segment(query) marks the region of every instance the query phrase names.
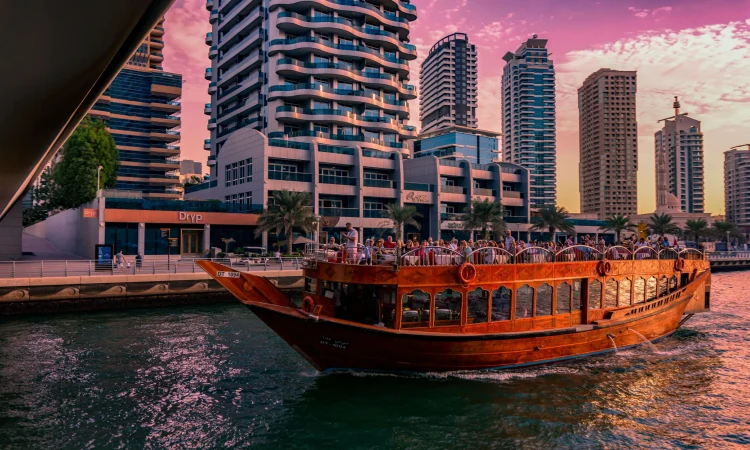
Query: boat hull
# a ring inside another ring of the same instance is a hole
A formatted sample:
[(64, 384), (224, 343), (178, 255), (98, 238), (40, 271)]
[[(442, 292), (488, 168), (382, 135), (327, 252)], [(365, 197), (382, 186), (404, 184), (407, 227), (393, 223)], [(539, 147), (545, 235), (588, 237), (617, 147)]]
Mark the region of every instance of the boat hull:
[[(677, 329), (696, 287), (692, 282), (681, 291), (664, 297), (674, 299), (649, 313), (633, 319), (623, 320), (602, 325), (582, 325), (576, 327), (525, 332), (488, 334), (452, 334), (396, 331), (323, 318), (313, 318), (264, 304), (246, 304), (254, 313), (318, 370), (356, 370), (398, 372), (436, 372), (508, 368), (552, 362), (610, 351), (618, 347), (628, 347), (669, 335)], [(660, 304), (658, 298), (653, 304)]]

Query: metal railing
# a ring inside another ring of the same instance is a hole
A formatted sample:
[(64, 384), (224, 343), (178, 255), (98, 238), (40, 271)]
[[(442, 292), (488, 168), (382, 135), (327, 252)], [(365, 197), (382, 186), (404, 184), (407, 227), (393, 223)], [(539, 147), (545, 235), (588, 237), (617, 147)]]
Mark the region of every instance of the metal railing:
[(138, 262), (132, 257), (127, 257), (121, 265), (114, 261), (76, 260), (26, 261), (16, 261), (0, 262), (0, 278), (38, 278), (84, 276), (189, 273), (200, 273), (204, 271), (194, 262), (201, 260), (213, 261), (227, 266), (233, 269), (243, 271), (296, 270), (302, 267), (303, 257), (238, 257), (211, 259), (206, 258), (158, 259), (148, 259)]
[(725, 251), (723, 252), (711, 252), (707, 253), (707, 258), (710, 260), (750, 260), (750, 251)]

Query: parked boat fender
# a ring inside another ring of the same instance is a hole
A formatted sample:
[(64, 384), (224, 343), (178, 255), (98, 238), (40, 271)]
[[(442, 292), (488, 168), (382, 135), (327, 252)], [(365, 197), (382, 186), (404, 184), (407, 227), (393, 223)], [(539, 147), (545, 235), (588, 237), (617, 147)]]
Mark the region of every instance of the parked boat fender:
[(607, 260), (603, 260), (598, 263), (597, 268), (597, 273), (601, 276), (603, 277), (608, 275), (611, 271), (611, 263)]
[(466, 262), (460, 266), (459, 271), (459, 276), (461, 280), (464, 284), (468, 284), (476, 278), (476, 269), (474, 265), (470, 263)]
[(303, 298), (302, 303), (302, 310), (308, 314), (313, 312), (315, 305), (313, 299), (309, 296), (307, 296)]
[(685, 266), (685, 262), (684, 258), (679, 258), (675, 261), (674, 266), (675, 270), (677, 271), (681, 271), (683, 270)]

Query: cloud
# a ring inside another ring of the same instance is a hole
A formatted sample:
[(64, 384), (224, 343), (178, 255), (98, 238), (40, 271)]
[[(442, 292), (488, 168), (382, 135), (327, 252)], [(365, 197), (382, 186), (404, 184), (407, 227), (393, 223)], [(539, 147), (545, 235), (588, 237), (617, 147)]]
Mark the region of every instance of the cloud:
[(652, 10), (648, 9), (641, 9), (634, 7), (629, 7), (628, 10), (634, 13), (634, 16), (640, 18), (646, 18), (654, 16), (662, 15), (668, 13), (672, 11), (673, 7), (666, 6), (664, 7), (660, 7)]
[[(569, 52), (557, 66), (557, 110), (569, 112), (558, 117), (558, 135), (576, 137), (578, 128), (577, 115), (569, 113), (577, 110), (577, 89), (588, 75), (602, 67), (638, 71), (637, 116), (639, 127), (639, 189), (649, 191), (653, 185), (653, 134), (659, 127), (657, 120), (670, 115), (673, 96), (679, 95), (683, 110), (702, 122), (706, 153), (705, 164), (707, 199), (715, 199), (708, 209), (717, 214), (721, 208), (720, 200), (723, 196), (721, 179), (723, 157), (722, 152), (744, 138), (744, 130), (750, 121), (750, 108), (746, 107), (750, 99), (750, 59), (740, 56), (750, 54), (750, 20), (673, 31), (669, 30), (647, 32), (596, 48)], [(647, 211), (654, 206), (652, 196), (646, 196), (650, 203), (641, 202), (640, 209)], [(571, 171), (578, 164), (571, 160)]]

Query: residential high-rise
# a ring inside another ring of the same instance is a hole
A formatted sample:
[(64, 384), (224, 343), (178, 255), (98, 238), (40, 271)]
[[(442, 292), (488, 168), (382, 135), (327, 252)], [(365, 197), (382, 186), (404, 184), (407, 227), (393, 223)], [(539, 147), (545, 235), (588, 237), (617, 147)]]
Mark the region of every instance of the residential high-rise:
[(465, 33), (455, 33), (445, 37), (433, 45), (420, 70), (420, 109), (421, 133), (428, 133), (439, 129), (456, 125), (464, 127), (477, 128), (476, 110), (477, 106), (477, 53), (475, 45), (470, 43)]
[(671, 194), (679, 201), (681, 211), (691, 213), (704, 213), (704, 183), (703, 134), (700, 129), (701, 122), (687, 116), (687, 113), (680, 113), (680, 103), (675, 95), (674, 107), (675, 116), (664, 119), (664, 127), (655, 133), (655, 155), (657, 171), (656, 181), (657, 193), (657, 210), (667, 209), (670, 204)]
[(602, 219), (614, 214), (632, 215), (637, 213), (637, 173), (638, 167), (636, 101), (636, 72), (601, 69), (588, 76), (578, 91), (579, 125), (579, 142), (580, 160), (579, 165), (580, 207), (582, 213), (595, 213)]
[[(271, 139), (283, 139), (297, 144), (355, 145), (374, 150), (403, 150), (407, 140), (416, 137), (416, 128), (406, 124), (409, 114), (407, 100), (416, 98), (416, 89), (409, 83), (409, 61), (416, 59), (416, 47), (408, 43), (409, 22), (416, 19), (416, 7), (403, 0), (330, 2), (326, 0), (301, 2), (287, 1), (262, 2), (255, 0), (230, 0), (215, 3), (207, 0), (212, 30), (206, 37), (212, 64), (206, 71), (212, 102), (206, 106), (212, 138), (203, 146), (210, 151), (211, 180), (217, 176), (216, 158), (233, 131), (246, 127), (256, 129)], [(318, 168), (321, 173), (342, 174), (348, 170), (324, 164)], [(309, 161), (288, 162), (299, 169)]]
[(120, 165), (115, 188), (119, 190), (140, 191), (144, 198), (180, 198), (179, 161), (180, 149), (178, 145), (181, 107), (178, 100), (182, 92), (182, 75), (164, 72), (162, 67), (164, 43), (162, 39), (164, 32), (162, 19), (140, 46), (89, 112), (90, 117), (105, 120), (119, 151)]
[(731, 222), (742, 228), (744, 233), (750, 233), (750, 145), (742, 145), (746, 149), (734, 148), (724, 153), (724, 167), (725, 197), (726, 217), (727, 221)]
[(464, 159), (477, 164), (487, 164), (499, 161), (498, 140), (500, 133), (472, 128), (456, 126), (452, 126), (425, 133), (421, 133), (413, 145), (413, 158), (432, 156), (440, 158)]
[(555, 129), (555, 74), (553, 62), (548, 58), (547, 39), (541, 39), (534, 35), (513, 52), (507, 52), (503, 58), (506, 62), (502, 76), (503, 151), (504, 161), (518, 164), (530, 170), (531, 186), (530, 200), (533, 208), (556, 204), (556, 152)]

